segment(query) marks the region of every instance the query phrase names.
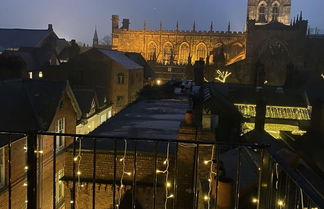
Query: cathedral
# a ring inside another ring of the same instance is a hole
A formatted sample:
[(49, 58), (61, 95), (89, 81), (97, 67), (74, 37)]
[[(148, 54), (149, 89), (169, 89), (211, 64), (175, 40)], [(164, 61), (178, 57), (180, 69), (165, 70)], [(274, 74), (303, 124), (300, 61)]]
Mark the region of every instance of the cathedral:
[(307, 56), (305, 49), (307, 44), (323, 42), (322, 38), (307, 36), (308, 21), (304, 20), (301, 13), (291, 21), (291, 0), (248, 0), (247, 13), (246, 31), (240, 32), (233, 32), (229, 23), (227, 31), (215, 31), (212, 22), (208, 31), (200, 31), (196, 30), (196, 25), (194, 22), (191, 30), (180, 30), (177, 22), (174, 30), (164, 30), (161, 22), (158, 30), (147, 30), (145, 22), (142, 29), (134, 30), (129, 28), (130, 19), (123, 19), (120, 26), (120, 20), (118, 15), (112, 15), (112, 49), (128, 52), (136, 52), (141, 54), (148, 61), (153, 61), (161, 65), (170, 66), (185, 66), (193, 63), (197, 60), (203, 59), (207, 65), (214, 65), (223, 59), (224, 64), (224, 68), (232, 73), (230, 82), (250, 84), (255, 82), (257, 71), (255, 66), (259, 63), (262, 63), (262, 67), (264, 80), (268, 85), (285, 85), (290, 74), (296, 71), (304, 71), (306, 65), (311, 65), (313, 63), (307, 63)]

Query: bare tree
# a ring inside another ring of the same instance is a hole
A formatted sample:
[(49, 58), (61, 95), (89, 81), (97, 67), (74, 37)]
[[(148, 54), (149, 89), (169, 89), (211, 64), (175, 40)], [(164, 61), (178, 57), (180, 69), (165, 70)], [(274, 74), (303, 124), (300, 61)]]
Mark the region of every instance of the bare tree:
[(100, 42), (100, 46), (101, 45), (111, 46), (111, 43), (112, 39), (110, 35), (105, 35), (107, 36), (104, 36)]

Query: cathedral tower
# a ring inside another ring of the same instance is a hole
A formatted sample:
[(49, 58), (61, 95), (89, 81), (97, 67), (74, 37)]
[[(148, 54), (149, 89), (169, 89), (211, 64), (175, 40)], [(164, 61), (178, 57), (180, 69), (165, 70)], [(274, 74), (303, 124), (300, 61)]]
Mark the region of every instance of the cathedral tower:
[(95, 27), (95, 31), (93, 39), (93, 47), (97, 47), (99, 45), (99, 41), (96, 28)]
[(248, 16), (247, 18), (251, 20), (255, 20), (257, 24), (266, 24), (272, 21), (277, 21), (287, 25), (291, 24), (290, 23), (291, 1), (292, 0), (248, 0), (248, 10), (247, 14)]

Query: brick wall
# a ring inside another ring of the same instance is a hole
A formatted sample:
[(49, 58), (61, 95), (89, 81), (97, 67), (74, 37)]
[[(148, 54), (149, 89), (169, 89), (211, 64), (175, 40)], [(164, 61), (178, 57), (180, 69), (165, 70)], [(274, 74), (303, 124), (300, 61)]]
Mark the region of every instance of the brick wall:
[[(154, 187), (155, 177), (156, 172), (155, 167), (155, 158), (154, 153), (144, 153), (138, 152), (136, 159), (136, 180), (137, 184), (136, 189), (136, 199), (143, 208), (152, 208), (153, 202)], [(98, 183), (96, 185), (96, 208), (103, 209), (111, 207), (113, 202), (113, 189), (112, 185), (114, 172), (114, 154), (111, 152), (101, 153), (96, 154), (96, 178)], [(86, 151), (82, 151), (82, 156), (80, 166), (80, 185), (79, 190), (77, 193), (77, 203), (80, 208), (91, 208), (92, 204), (92, 180), (88, 180), (92, 179), (93, 169), (93, 153)], [(125, 186), (122, 192), (122, 200), (124, 195), (125, 191), (131, 191), (132, 189), (134, 169), (134, 153), (128, 152), (125, 162), (126, 164), (125, 172), (132, 172), (132, 176), (124, 175), (124, 182)], [(157, 183), (158, 185), (156, 193), (156, 208), (164, 208), (165, 194), (165, 174), (157, 174)], [(116, 204), (118, 201), (120, 180), (122, 172), (122, 162), (119, 160), (123, 157), (123, 153), (118, 152), (116, 168), (116, 178), (117, 182), (116, 191)], [(71, 178), (73, 171), (73, 154), (71, 151), (66, 153), (65, 164), (65, 178)], [(163, 163), (166, 157), (163, 153), (157, 156), (157, 169), (164, 170), (165, 166)], [(174, 172), (174, 157), (170, 157), (169, 180), (171, 184), (173, 184)], [(67, 180), (65, 185), (67, 189), (72, 189), (72, 181)], [(65, 201), (70, 203), (70, 195), (67, 195)], [(173, 187), (172, 185), (169, 189), (170, 193), (174, 194)], [(172, 204), (172, 198), (167, 201)], [(76, 163), (76, 172), (79, 165)]]

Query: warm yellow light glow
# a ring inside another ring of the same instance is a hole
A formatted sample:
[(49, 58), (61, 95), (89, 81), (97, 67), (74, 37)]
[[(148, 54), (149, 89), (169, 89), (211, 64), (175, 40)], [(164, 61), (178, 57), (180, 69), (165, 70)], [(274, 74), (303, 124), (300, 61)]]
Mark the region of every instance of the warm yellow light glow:
[(166, 165), (168, 161), (166, 160), (162, 163), (165, 165)]
[(29, 184), (26, 183), (24, 183), (23, 186), (25, 187)]
[(166, 198), (173, 198), (174, 196), (175, 195), (171, 194)]
[(204, 195), (204, 200), (206, 201), (210, 200), (209, 199), (208, 195)]
[(27, 170), (28, 170), (28, 166), (25, 166), (24, 169)]
[(252, 203), (256, 204), (258, 201), (258, 199), (254, 197), (253, 199), (252, 197)]
[(157, 85), (161, 85), (162, 81), (159, 79), (157, 80), (156, 81)]
[(124, 159), (125, 158), (122, 158), (118, 161), (122, 162)]
[(130, 172), (125, 172), (126, 175), (131, 176), (133, 174)]
[(171, 187), (171, 183), (169, 182), (167, 182), (166, 185), (167, 188), (170, 188)]
[(205, 166), (206, 164), (207, 166), (210, 161), (209, 160), (205, 160), (204, 162)]
[(78, 159), (78, 157), (74, 157), (73, 160), (76, 162)]
[(42, 78), (43, 76), (43, 74), (40, 70), (38, 77), (39, 75), (39, 78)]
[(39, 153), (42, 154), (45, 152), (42, 150), (40, 150)]
[(284, 206), (284, 201), (282, 200), (278, 200), (278, 203), (277, 201), (278, 206)]
[(81, 175), (81, 172), (79, 171), (77, 171), (77, 175)]

